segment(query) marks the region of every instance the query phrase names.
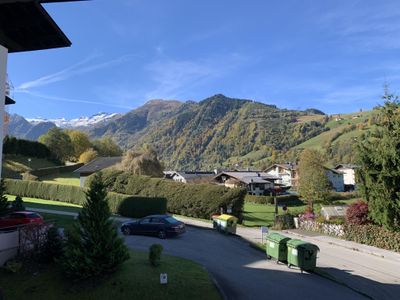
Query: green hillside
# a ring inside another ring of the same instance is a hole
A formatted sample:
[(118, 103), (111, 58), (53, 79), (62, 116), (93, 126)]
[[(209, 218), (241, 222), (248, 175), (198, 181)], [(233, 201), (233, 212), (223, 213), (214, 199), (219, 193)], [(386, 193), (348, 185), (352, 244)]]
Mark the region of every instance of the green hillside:
[[(285, 151), (325, 131), (324, 123), (325, 117), (319, 111), (313, 110), (303, 111), (280, 109), (275, 106), (249, 100), (229, 98), (222, 95), (216, 95), (198, 103), (194, 102), (179, 103), (168, 101), (150, 102), (119, 119), (90, 131), (91, 137), (98, 137), (105, 134), (111, 134), (125, 149), (138, 148), (147, 143), (155, 148), (167, 168), (180, 169), (209, 169), (239, 162), (247, 163), (269, 157), (274, 150)], [(156, 115), (151, 116), (150, 111), (159, 111)]]

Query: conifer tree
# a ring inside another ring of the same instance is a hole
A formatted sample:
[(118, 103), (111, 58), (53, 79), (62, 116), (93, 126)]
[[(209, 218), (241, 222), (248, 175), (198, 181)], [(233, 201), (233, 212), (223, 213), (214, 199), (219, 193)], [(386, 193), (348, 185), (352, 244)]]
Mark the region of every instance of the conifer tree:
[(0, 181), (0, 214), (5, 212), (6, 210), (7, 212), (8, 204), (8, 200), (6, 196), (5, 197), (6, 189), (4, 180), (3, 177)]
[(107, 193), (103, 183), (101, 173), (95, 175), (86, 194), (86, 201), (78, 217), (77, 221), (69, 232), (67, 232), (67, 241), (64, 256), (61, 261), (64, 270), (67, 275), (80, 278), (86, 278), (108, 273), (114, 272), (119, 265), (129, 258), (129, 254), (127, 248), (124, 244), (122, 239), (118, 236), (117, 231), (110, 219), (111, 214), (106, 197)]
[(390, 94), (385, 90), (384, 100), (385, 104), (379, 108), (379, 113), (376, 120), (376, 129), (361, 138), (358, 147), (358, 160), (359, 168), (357, 173), (361, 191), (368, 203), (369, 211), (369, 215), (372, 220), (390, 230), (400, 230), (400, 104), (397, 97)]

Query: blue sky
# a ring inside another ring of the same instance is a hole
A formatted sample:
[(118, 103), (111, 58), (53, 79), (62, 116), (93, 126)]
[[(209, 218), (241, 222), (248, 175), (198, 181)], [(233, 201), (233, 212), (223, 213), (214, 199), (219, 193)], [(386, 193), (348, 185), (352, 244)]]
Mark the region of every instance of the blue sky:
[(74, 44), (69, 48), (13, 54), (9, 55), (8, 74), (14, 86), (14, 97), (18, 102), (9, 111), (28, 117), (61, 117), (72, 118), (101, 112), (125, 112), (137, 107), (152, 99), (200, 100), (218, 93), (237, 98), (251, 99), (285, 108), (302, 109), (313, 107), (329, 113), (341, 113), (369, 109), (380, 103), (384, 82), (388, 83), (393, 92), (399, 93), (400, 73), (400, 1), (340, 0), (315, 1), (297, 0), (276, 1), (272, 0), (168, 0), (95, 0), (85, 2), (46, 4), (46, 8)]

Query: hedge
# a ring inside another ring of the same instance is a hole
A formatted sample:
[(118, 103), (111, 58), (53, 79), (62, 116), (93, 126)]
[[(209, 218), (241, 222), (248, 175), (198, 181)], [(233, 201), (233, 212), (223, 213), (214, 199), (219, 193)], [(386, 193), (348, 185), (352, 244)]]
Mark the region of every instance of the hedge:
[[(132, 175), (126, 172), (111, 169), (103, 171), (103, 179), (109, 191), (125, 194), (153, 197), (161, 197), (167, 199), (167, 212), (193, 217), (209, 219), (211, 215), (219, 212), (221, 207), (226, 211), (228, 207), (232, 207), (232, 214), (241, 219), (244, 201), (244, 197), (246, 193), (246, 189), (230, 189), (222, 186), (207, 184), (187, 184), (175, 182), (171, 180), (158, 178), (153, 178), (146, 176), (138, 176)], [(88, 187), (94, 175), (88, 177), (85, 183)]]
[(345, 225), (345, 234), (344, 238), (351, 241), (376, 247), (386, 249), (392, 251), (400, 252), (400, 232), (396, 232), (390, 231), (382, 227), (375, 225), (370, 224), (368, 225)]
[(72, 172), (76, 170), (80, 167), (84, 165), (83, 163), (79, 163), (77, 164), (65, 166), (59, 166), (44, 168), (37, 169), (29, 172), (31, 174), (38, 177), (39, 177), (56, 174)]
[[(82, 188), (77, 186), (53, 184), (34, 181), (26, 181), (9, 179), (5, 179), (6, 191), (8, 194), (21, 196), (22, 197), (29, 197), (70, 203), (82, 205), (86, 202), (86, 188)], [(110, 209), (112, 213), (117, 213), (123, 216), (137, 218), (152, 214), (161, 214), (166, 213), (166, 199), (159, 197), (148, 197), (127, 195), (109, 192), (107, 197)]]
[[(245, 202), (260, 204), (274, 204), (274, 197), (272, 196), (264, 196), (246, 195), (245, 198)], [(297, 195), (280, 195), (276, 197), (277, 199), (278, 204), (288, 205), (293, 204), (302, 204), (302, 203)]]

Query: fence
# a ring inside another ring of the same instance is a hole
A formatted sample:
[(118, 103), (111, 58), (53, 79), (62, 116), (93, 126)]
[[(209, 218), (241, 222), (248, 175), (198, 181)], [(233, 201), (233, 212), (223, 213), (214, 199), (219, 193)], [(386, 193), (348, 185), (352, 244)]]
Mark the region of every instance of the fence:
[(2, 228), (0, 232), (0, 266), (2, 266), (9, 260), (19, 255), (29, 256), (39, 250), (43, 247), (47, 240), (47, 233), (50, 227), (54, 226), (54, 223), (47, 223), (49, 222), (43, 224), (33, 223), (15, 226), (6, 228)]

